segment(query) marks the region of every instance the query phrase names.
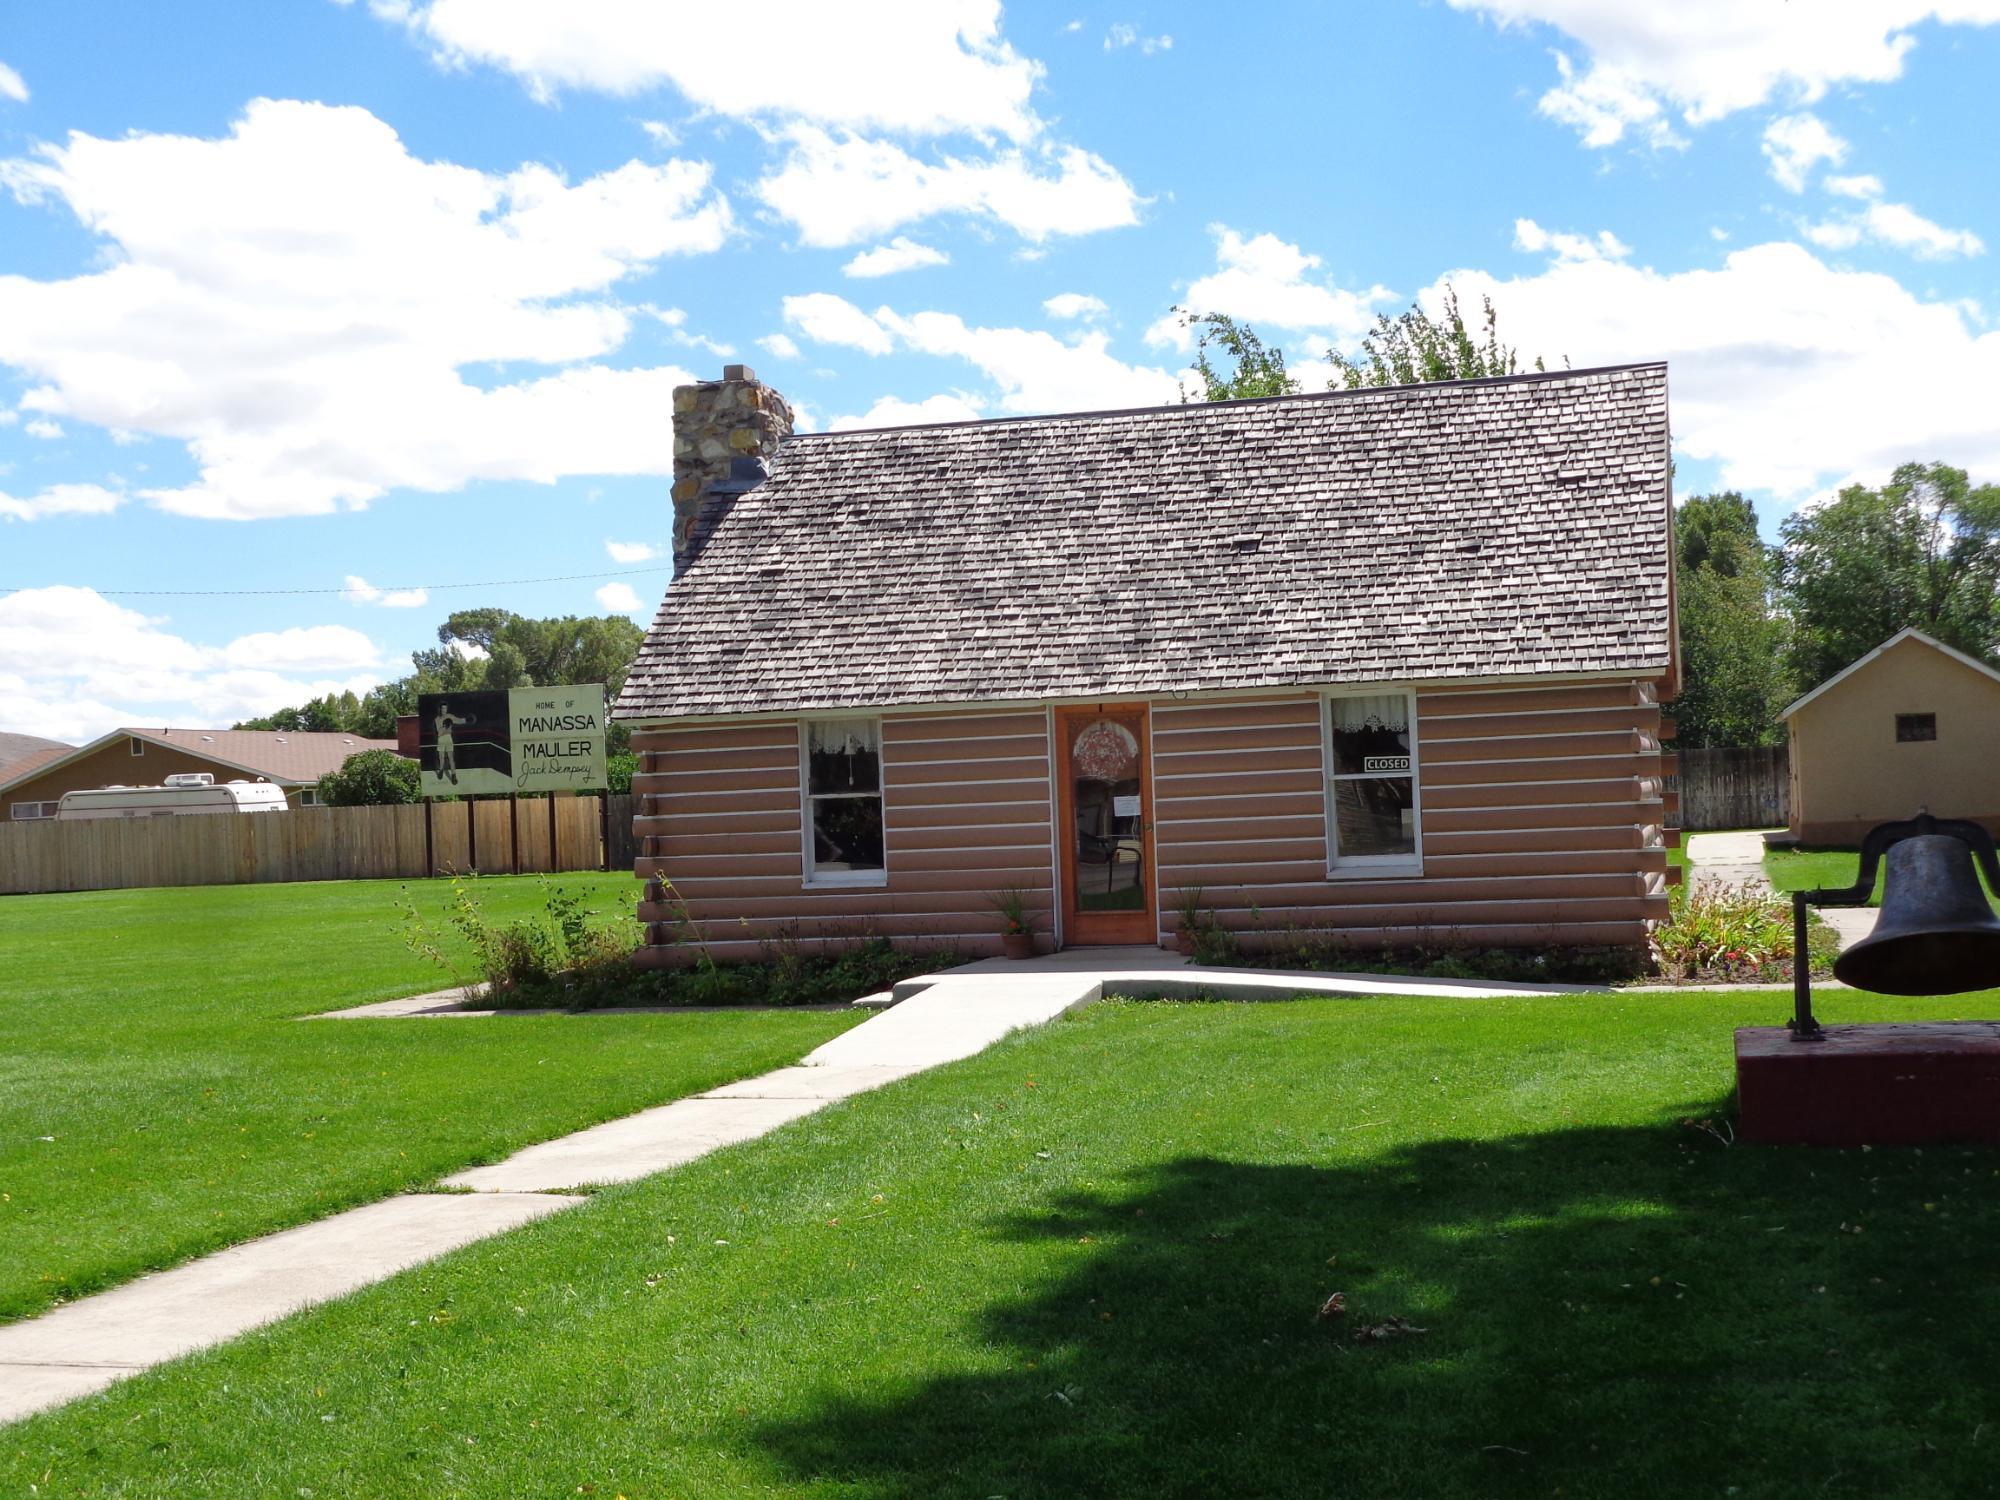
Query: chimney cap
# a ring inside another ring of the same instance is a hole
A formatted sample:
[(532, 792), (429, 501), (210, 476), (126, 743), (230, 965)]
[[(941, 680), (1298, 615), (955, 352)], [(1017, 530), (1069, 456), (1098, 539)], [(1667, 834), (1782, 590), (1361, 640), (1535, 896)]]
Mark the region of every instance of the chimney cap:
[(734, 382), (740, 381), (745, 382), (756, 381), (755, 373), (749, 366), (742, 364), (729, 364), (724, 367), (723, 380)]

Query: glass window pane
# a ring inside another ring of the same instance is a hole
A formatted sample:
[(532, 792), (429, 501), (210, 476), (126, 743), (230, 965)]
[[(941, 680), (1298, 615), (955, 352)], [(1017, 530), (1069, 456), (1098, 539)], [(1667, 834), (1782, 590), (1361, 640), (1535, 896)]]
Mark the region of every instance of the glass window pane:
[(833, 792), (875, 792), (880, 790), (879, 725), (872, 719), (811, 721), (808, 730), (809, 790), (814, 794)]
[(1410, 748), (1409, 697), (1401, 693), (1338, 697), (1330, 699), (1334, 770), (1335, 774), (1389, 773), (1409, 771)]
[(1337, 859), (1371, 855), (1410, 855), (1415, 853), (1415, 825), (1413, 807), (1413, 780), (1407, 777), (1369, 777), (1334, 782), (1336, 820)]
[(826, 797), (813, 801), (814, 872), (820, 874), (848, 871), (878, 871), (884, 868), (882, 800), (877, 796)]

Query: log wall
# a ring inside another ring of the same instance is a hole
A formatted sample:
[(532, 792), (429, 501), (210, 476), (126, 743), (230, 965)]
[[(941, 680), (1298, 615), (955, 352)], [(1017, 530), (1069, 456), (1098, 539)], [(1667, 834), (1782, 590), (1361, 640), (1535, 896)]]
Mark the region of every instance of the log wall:
[(635, 732), (637, 874), (670, 882), (670, 899), (642, 901), (640, 918), (653, 925), (650, 961), (667, 964), (691, 960), (695, 945), (717, 961), (756, 959), (793, 942), (814, 948), (877, 935), (912, 944), (951, 945), (968, 956), (999, 952), (999, 922), (991, 896), (1004, 887), (1032, 888), (1043, 938), (1054, 929), (1047, 714), (1039, 709), (1006, 713), (883, 715), (881, 752), (888, 879), (880, 886), (805, 888), (799, 729), (798, 721), (761, 721)]
[(1327, 710), (1319, 695), (1256, 703), (1155, 705), (1153, 741), (1162, 942), (1171, 939), (1179, 893), (1196, 885), (1221, 924), (1251, 941), (1304, 932), (1335, 934), (1357, 946), (1631, 946), (1644, 943), (1648, 922), (1666, 915), (1663, 764), (1659, 708), (1646, 687), (1626, 684), (1419, 693), (1417, 748), (1422, 875), (1329, 877), (1321, 718)]
[[(1218, 920), (1251, 943), (1302, 931), (1339, 933), (1357, 946), (1638, 946), (1665, 912), (1673, 756), (1662, 755), (1662, 714), (1648, 684), (1622, 683), (1427, 691), (1418, 696), (1418, 758), (1422, 875), (1329, 878), (1322, 724), (1326, 700), (1315, 694), (1244, 700), (1153, 703), (1151, 729), (1159, 941), (1172, 943), (1178, 895), (1197, 884)], [(828, 945), (877, 934), (904, 942), (950, 943), (967, 956), (999, 951), (992, 893), (1007, 885), (1032, 889), (1046, 944), (1056, 904), (1047, 713), (1039, 709), (1007, 712), (882, 715), (887, 883), (873, 887), (805, 888), (798, 721), (763, 720), (653, 728), (635, 733), (637, 873), (671, 882), (664, 899), (642, 902), (654, 963), (689, 962), (697, 946), (719, 961), (767, 957), (776, 944)]]

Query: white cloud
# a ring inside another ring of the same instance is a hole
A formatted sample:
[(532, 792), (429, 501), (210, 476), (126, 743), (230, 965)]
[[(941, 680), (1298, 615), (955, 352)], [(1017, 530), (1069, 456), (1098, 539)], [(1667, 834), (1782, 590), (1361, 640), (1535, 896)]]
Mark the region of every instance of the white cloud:
[(88, 515), (109, 514), (123, 503), (125, 496), (115, 491), (93, 484), (58, 484), (46, 488), (36, 495), (19, 499), (0, 490), (0, 519), (32, 521), (55, 515)]
[(1587, 54), (1582, 70), (1558, 52), (1559, 83), (1539, 101), (1543, 113), (1578, 130), (1586, 145), (1609, 146), (1634, 129), (1658, 146), (1678, 143), (1666, 118), (1669, 111), (1696, 127), (1771, 100), (1812, 104), (1834, 84), (1887, 82), (1900, 76), (1920, 24), (1985, 25), (2000, 22), (2000, 0), (1826, 0), (1819, 4), (1745, 4), (1740, 0), (1678, 0), (1672, 4), (1606, 4), (1601, 0), (1449, 0), (1455, 8), (1480, 12), (1502, 25), (1545, 24), (1569, 35)]
[(841, 267), (843, 274), (852, 278), (876, 278), (912, 269), (949, 264), (949, 257), (945, 252), (898, 235), (888, 243), (858, 254)]
[[(1128, 365), (1109, 353), (1107, 335), (1094, 331), (1067, 342), (1045, 331), (1003, 327), (973, 327), (955, 314), (926, 310), (906, 317), (885, 306), (870, 314), (833, 294), (785, 298), (785, 316), (809, 338), (883, 355), (897, 349), (968, 361), (999, 388), (998, 406), (1009, 412), (1047, 412), (1140, 406), (1178, 400), (1181, 376), (1156, 368)], [(865, 417), (835, 419), (847, 425), (890, 425), (903, 420), (941, 420), (928, 403), (909, 405), (887, 397)], [(975, 398), (959, 397), (968, 407), (953, 411), (952, 420), (976, 412)]]
[(246, 635), (218, 646), (201, 645), (165, 629), (167, 621), (121, 606), (86, 588), (55, 586), (0, 595), (0, 729), (82, 741), (122, 725), (170, 724), (217, 727), (330, 692), (365, 691), (378, 683), (379, 653), (362, 633), (340, 626), (317, 626)]
[[(1267, 232), (1248, 238), (1225, 226), (1215, 224), (1218, 270), (1191, 283), (1180, 303), (1194, 315), (1218, 312), (1267, 328), (1338, 338), (1354, 337), (1372, 325), (1375, 305), (1394, 296), (1385, 288), (1376, 285), (1363, 292), (1353, 292), (1312, 277), (1322, 264), (1321, 259)], [(1159, 319), (1146, 332), (1149, 345), (1189, 350), (1194, 340), (1181, 318), (1170, 314)]]
[[(1898, 462), (1936, 458), (1989, 474), (2000, 473), (2000, 426), (1990, 396), (2000, 385), (2000, 332), (1977, 333), (1957, 306), (1918, 298), (1887, 275), (1831, 268), (1800, 245), (1778, 242), (1736, 250), (1718, 268), (1667, 274), (1617, 261), (1556, 262), (1535, 274), (1505, 280), (1477, 270), (1448, 273), (1465, 305), (1489, 294), (1503, 313), (1503, 333), (1523, 354), (1581, 366), (1655, 357), (1670, 360), (1675, 444), (1682, 455), (1719, 464), (1723, 484), (1796, 496), (1853, 473), (1881, 478)], [(1442, 283), (1424, 294), (1434, 308)]]
[(866, 312), (835, 294), (815, 293), (784, 297), (783, 312), (785, 320), (812, 341), (850, 347), (872, 355), (887, 354), (893, 348), (889, 333)]
[[(0, 275), (0, 360), (44, 384), (30, 395), (44, 414), (185, 441), (201, 472), (188, 487), (144, 493), (172, 512), (226, 518), (319, 513), (362, 505), (393, 487), (446, 491), (480, 478), (550, 481), (568, 474), (670, 473), (670, 435), (658, 417), (688, 374), (677, 368), (612, 369), (588, 362), (619, 348), (632, 315), (602, 293), (661, 257), (715, 250), (730, 233), (731, 214), (703, 162), (635, 163), (571, 184), (538, 164), (502, 176), (413, 157), (389, 127), (362, 109), (257, 100), (223, 140), (141, 134), (108, 141), (81, 134), (0, 165), (0, 182), (20, 200), (63, 205), (106, 242), (108, 268), (57, 282)], [(460, 374), (468, 366), (499, 374), (504, 383), (481, 388)]]
[(1880, 178), (1872, 174), (1828, 175), (1821, 185), (1829, 192), (1839, 196), (1864, 199), (1881, 197), (1884, 191), (1884, 186)]
[(675, 149), (681, 145), (681, 138), (678, 132), (670, 125), (664, 122), (644, 119), (640, 124), (643, 131), (654, 144), (664, 150)]
[(1028, 101), (1043, 68), (1016, 53), (1000, 34), (1000, 0), (873, 0), (865, 18), (823, 0), (766, 0), (752, 15), (722, 7), (619, 0), (552, 6), (540, 0), (436, 0), (397, 7), (399, 18), (447, 64), (484, 63), (512, 72), (544, 100), (565, 88), (629, 95), (671, 84), (698, 109), (733, 117), (795, 117), (848, 127), (928, 134), (966, 131), (1025, 139), (1040, 128)]
[(1839, 250), (1851, 248), (1860, 243), (1863, 237), (1863, 230), (1859, 220), (1839, 220), (1804, 226), (1803, 233), (1812, 243), (1824, 249)]
[(790, 336), (781, 332), (775, 332), (759, 338), (755, 341), (758, 346), (776, 358), (787, 360), (794, 360), (801, 357), (799, 348)]
[(415, 608), (428, 604), (428, 591), (423, 588), (415, 588), (385, 591), (369, 584), (364, 578), (354, 575), (346, 575), (343, 596), (350, 602), (361, 605), (372, 605), (385, 608)]
[(925, 160), (896, 144), (801, 125), (783, 133), (790, 150), (783, 164), (757, 182), (754, 192), (771, 210), (796, 227), (804, 243), (819, 248), (841, 248), (943, 213), (995, 219), (1032, 242), (1135, 224), (1141, 200), (1123, 176), (1105, 160), (1080, 148), (1049, 143), (1001, 151), (984, 160), (940, 154)]
[(1132, 407), (1169, 403), (1180, 399), (1180, 377), (1163, 369), (1129, 365), (1108, 353), (1108, 336), (1094, 331), (1069, 344), (1042, 330), (972, 327), (956, 315), (928, 310), (905, 318), (884, 307), (874, 315), (879, 325), (890, 330), (912, 351), (969, 361), (999, 388), (1001, 409), (1019, 414)]
[(0, 96), (18, 103), (25, 103), (29, 101), (30, 93), (24, 80), (19, 72), (4, 62), (0, 62)]
[(230, 641), (221, 651), (221, 661), (232, 667), (287, 671), (352, 671), (380, 665), (380, 653), (367, 636), (347, 626), (323, 625), (249, 634)]
[(1559, 262), (1575, 262), (1597, 260), (1623, 260), (1631, 254), (1631, 248), (1623, 243), (1609, 230), (1603, 230), (1593, 237), (1566, 232), (1546, 230), (1532, 219), (1522, 218), (1515, 221), (1513, 247), (1528, 253), (1552, 252)]
[(1108, 305), (1101, 299), (1093, 295), (1078, 293), (1063, 293), (1045, 299), (1042, 305), (1045, 311), (1053, 317), (1068, 321), (1092, 321), (1109, 313)]
[(612, 560), (625, 565), (633, 565), (647, 562), (661, 555), (661, 549), (654, 544), (643, 542), (626, 542), (607, 540), (605, 544), (606, 552)]
[(1146, 36), (1130, 23), (1119, 22), (1110, 25), (1103, 42), (1104, 51), (1110, 52), (1136, 47), (1143, 55), (1150, 56), (1173, 47), (1174, 41), (1171, 35)]
[(1764, 130), (1761, 149), (1769, 162), (1772, 178), (1793, 194), (1803, 192), (1814, 168), (1821, 163), (1837, 166), (1844, 161), (1848, 151), (1848, 143), (1834, 132), (1817, 116), (1808, 111), (1771, 119)]
[(836, 431), (915, 425), (925, 425), (977, 419), (982, 413), (982, 404), (964, 395), (940, 393), (913, 403), (891, 396), (882, 397), (861, 415), (837, 417), (829, 423), (829, 430)]
[(26, 435), (40, 440), (54, 440), (63, 437), (64, 430), (59, 424), (45, 417), (39, 417), (27, 422), (22, 429)]
[(1943, 227), (1906, 205), (1876, 201), (1855, 213), (1804, 227), (1804, 233), (1813, 243), (1827, 249), (1848, 249), (1866, 240), (1906, 251), (1920, 259), (1935, 260), (1974, 256), (1984, 253), (1984, 241), (1973, 231)]
[(594, 591), (594, 596), (599, 605), (608, 613), (625, 614), (638, 614), (646, 612), (645, 606), (636, 592), (627, 584), (615, 581), (606, 584)]
[(1863, 214), (1868, 233), (1881, 242), (1907, 250), (1922, 259), (1940, 259), (1981, 254), (1985, 248), (1980, 236), (1968, 230), (1944, 228), (1905, 205), (1879, 202), (1870, 204)]

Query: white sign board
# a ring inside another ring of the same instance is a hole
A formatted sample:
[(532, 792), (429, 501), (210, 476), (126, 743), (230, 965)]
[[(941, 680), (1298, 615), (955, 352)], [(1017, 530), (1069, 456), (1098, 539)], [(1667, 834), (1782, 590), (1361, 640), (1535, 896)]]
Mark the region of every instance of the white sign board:
[(606, 706), (601, 683), (474, 692), (426, 694), (419, 697), (420, 790), (423, 797), (606, 789), (608, 783), (605, 740)]
[(1410, 770), (1410, 756), (1368, 756), (1363, 758), (1363, 773), (1407, 772)]
[(1139, 795), (1114, 795), (1113, 800), (1113, 816), (1118, 818), (1137, 817), (1141, 816), (1141, 799)]

